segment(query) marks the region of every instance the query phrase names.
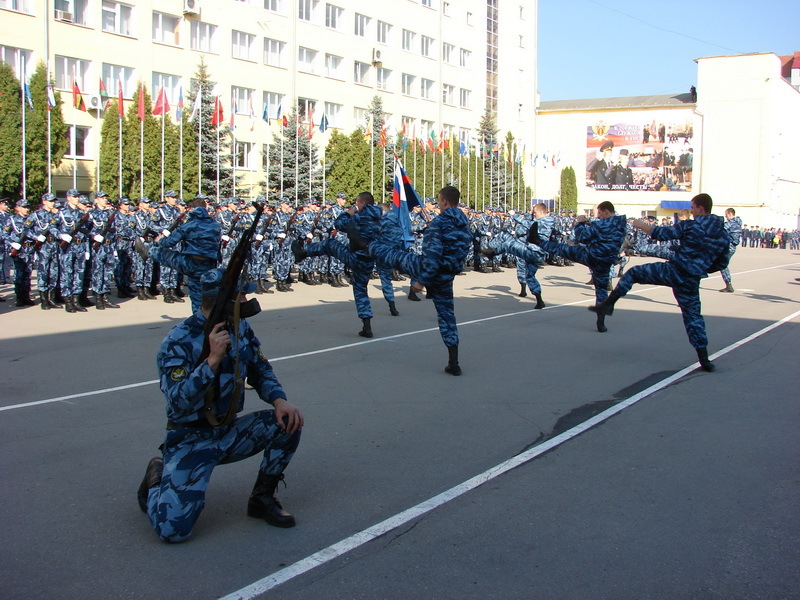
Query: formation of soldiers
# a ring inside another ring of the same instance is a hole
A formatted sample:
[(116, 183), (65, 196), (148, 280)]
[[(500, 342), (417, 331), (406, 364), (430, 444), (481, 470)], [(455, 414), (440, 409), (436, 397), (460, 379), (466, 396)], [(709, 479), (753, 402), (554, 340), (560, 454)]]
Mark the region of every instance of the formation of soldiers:
[[(186, 203), (172, 190), (166, 191), (162, 200), (120, 198), (112, 202), (107, 193), (98, 191), (92, 200), (70, 188), (64, 200), (47, 193), (33, 210), (29, 201), (22, 199), (10, 205), (8, 199), (0, 199), (0, 264), (13, 263), (16, 305), (21, 307), (37, 305), (32, 293), (34, 272), (40, 309), (59, 308), (71, 313), (84, 312), (91, 306), (99, 310), (120, 308), (110, 297), (115, 286), (118, 298), (137, 298), (143, 302), (161, 297), (165, 303), (186, 302), (182, 274), (134, 251), (134, 243), (138, 237), (148, 248), (179, 226), (187, 213)], [(349, 286), (350, 271), (336, 258), (327, 256), (309, 257), (295, 266), (290, 244), (295, 240), (307, 243), (335, 239), (347, 243), (346, 232), (336, 230), (334, 224), (349, 204), (345, 193), (323, 203), (311, 202), (295, 207), (287, 198), (266, 203), (264, 214), (256, 230), (247, 266), (248, 277), (256, 283), (256, 293), (291, 292), (298, 281), (308, 285)], [(230, 198), (208, 203), (210, 215), (219, 223), (222, 235), (220, 268), (225, 266), (242, 233), (251, 226), (256, 209), (253, 201)], [(524, 237), (531, 222), (530, 214), (505, 211), (496, 206), (474, 211), (464, 207), (478, 249), (481, 242), (503, 231)], [(471, 251), (463, 268), (485, 273), (500, 272), (502, 267), (514, 268), (517, 260), (509, 255), (487, 258)], [(409, 251), (420, 254), (424, 229), (438, 211), (430, 198), (424, 209), (417, 207), (410, 214), (414, 242)], [(567, 242), (574, 225), (574, 213), (565, 211), (556, 216), (555, 236)], [(406, 278), (395, 269), (391, 280), (402, 281)], [(568, 264), (561, 259), (553, 259), (552, 264)]]

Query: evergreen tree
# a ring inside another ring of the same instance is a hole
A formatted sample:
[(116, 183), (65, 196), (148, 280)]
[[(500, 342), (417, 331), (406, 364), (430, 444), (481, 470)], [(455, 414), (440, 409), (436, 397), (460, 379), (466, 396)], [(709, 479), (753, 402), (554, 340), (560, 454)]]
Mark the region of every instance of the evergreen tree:
[(578, 191), (575, 172), (572, 166), (568, 166), (561, 170), (561, 185), (560, 190), (561, 208), (565, 210), (571, 210), (576, 211), (577, 207)]
[[(201, 100), (201, 105), (192, 123), (196, 136), (199, 127), (201, 163), (201, 193), (217, 196), (217, 178), (219, 175), (219, 197), (228, 197), (233, 196), (234, 184), (231, 163), (231, 149), (230, 128), (222, 122), (212, 127), (211, 123), (215, 108), (215, 99), (212, 93), (214, 85), (211, 81), (204, 59), (202, 57), (192, 83), (192, 88), (188, 96), (189, 100), (193, 107), (199, 93)], [(185, 125), (183, 134), (187, 134)]]
[(369, 169), (370, 153), (370, 146), (362, 130), (358, 129), (348, 135), (337, 131), (332, 131), (326, 150), (326, 157), (329, 167), (327, 178), (327, 189), (329, 197), (341, 192), (348, 194), (348, 198), (352, 199), (359, 193), (370, 188), (370, 173)]
[[(322, 190), (322, 169), (319, 164), (318, 150), (308, 135), (308, 129), (298, 123), (297, 112), (295, 108), (286, 119), (286, 125), (281, 124), (280, 133), (273, 133), (273, 143), (269, 146), (268, 198), (273, 200), (285, 197), (293, 203), (301, 204), (312, 198), (321, 198)], [(327, 160), (332, 160), (328, 155)]]
[(60, 94), (55, 93), (56, 106), (48, 111), (46, 68), (43, 62), (39, 62), (30, 80), (29, 86), (34, 108), (26, 112), (26, 179), (27, 195), (35, 204), (49, 189), (47, 161), (48, 160), (47, 141), (48, 113), (50, 118), (50, 151), (51, 169), (57, 168), (61, 163), (63, 157), (68, 149), (68, 126), (64, 123)]
[(500, 158), (500, 146), (498, 138), (498, 131), (494, 115), (487, 105), (479, 125), (478, 140), (481, 155), (483, 159), (484, 183), (481, 190), (480, 197), (483, 205), (491, 205), (496, 201), (498, 196), (497, 171)]
[[(394, 156), (395, 151), (394, 136), (390, 136), (383, 107), (382, 97), (375, 95), (372, 100), (368, 109), (368, 116), (372, 125), (369, 138), (372, 146), (370, 162), (374, 171), (374, 195), (378, 203), (387, 200), (387, 193), (390, 198), (393, 188)], [(365, 126), (365, 132), (369, 127), (369, 121)]]
[[(152, 114), (151, 98), (144, 84), (139, 84), (133, 96), (123, 126), (123, 193), (137, 199), (142, 193), (152, 199), (159, 199), (161, 191), (161, 146), (160, 125)], [(139, 96), (144, 94), (144, 121), (139, 118)], [(142, 147), (142, 131), (144, 135), (144, 142)]]
[(19, 197), (21, 185), (22, 166), (21, 113), (21, 96), (20, 83), (9, 64), (0, 63), (0, 197)]
[[(117, 195), (121, 196), (133, 192), (128, 188), (124, 187), (119, 175), (120, 159), (119, 133), (120, 117), (118, 111), (118, 101), (115, 99), (110, 102), (105, 112), (100, 132), (101, 137), (100, 148), (100, 180), (98, 188), (103, 190), (111, 196)], [(127, 128), (122, 117), (123, 129)], [(124, 133), (122, 142), (125, 142)]]
[(184, 109), (182, 116), (183, 132), (183, 152), (182, 156), (183, 162), (183, 175), (182, 186), (178, 181), (180, 177), (180, 156), (179, 151), (181, 140), (181, 121), (174, 126), (173, 134), (167, 147), (175, 154), (177, 162), (175, 184), (171, 187), (176, 190), (185, 198), (191, 198), (199, 192), (198, 175), (198, 165), (199, 159), (198, 155), (197, 130), (193, 123), (188, 120), (190, 115), (188, 110)]

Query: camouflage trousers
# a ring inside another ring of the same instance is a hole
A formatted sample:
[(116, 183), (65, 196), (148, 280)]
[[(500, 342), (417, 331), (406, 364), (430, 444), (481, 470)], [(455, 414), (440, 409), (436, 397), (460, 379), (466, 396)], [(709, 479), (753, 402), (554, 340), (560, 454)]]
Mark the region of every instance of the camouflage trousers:
[(520, 284), (527, 285), (532, 294), (540, 294), (542, 290), (540, 283), (536, 277), (539, 267), (540, 266), (536, 263), (529, 262), (516, 256), (517, 274), (517, 279)]
[[(149, 287), (152, 282), (154, 266), (153, 256), (151, 255), (145, 260), (142, 256), (137, 253), (132, 254), (133, 263), (134, 285), (138, 287)], [(145, 242), (145, 246), (150, 250), (154, 247), (153, 242)]]
[(178, 273), (186, 275), (186, 279), (193, 313), (197, 312), (200, 308), (202, 299), (200, 279), (204, 273), (214, 268), (217, 263), (213, 260), (200, 260), (190, 255), (186, 255), (174, 250), (165, 249), (155, 245), (150, 250), (150, 259), (159, 262), (164, 267), (175, 273), (175, 281), (177, 282)]
[(352, 287), (358, 318), (372, 318), (373, 314), (368, 293), (368, 285), (375, 262), (370, 259), (366, 259), (350, 251), (346, 245), (335, 240), (328, 239), (322, 242), (307, 244), (306, 249), (310, 256), (319, 256), (323, 254), (331, 256), (339, 260), (351, 269), (352, 277)]
[(59, 263), (60, 271), (60, 283), (61, 293), (65, 296), (79, 295), (83, 288), (83, 281), (85, 268), (87, 248), (85, 243), (80, 242), (71, 244), (65, 249), (60, 249)]
[(681, 310), (684, 324), (691, 345), (695, 348), (706, 348), (708, 343), (704, 320), (701, 313), (701, 305), (699, 295), (699, 289), (700, 279), (689, 275), (671, 262), (656, 262), (632, 267), (625, 272), (614, 290), (621, 296), (626, 295), (635, 283), (666, 286), (673, 288), (673, 294)]
[[(726, 285), (732, 285), (732, 279), (730, 271), (728, 267), (723, 268), (725, 269), (720, 270), (720, 274)], [(728, 262), (731, 260), (736, 251), (738, 247), (737, 245), (731, 244), (729, 248), (728, 255)]]
[(604, 301), (608, 296), (608, 288), (610, 277), (610, 272), (615, 256), (608, 259), (599, 259), (591, 255), (586, 246), (572, 246), (565, 244), (543, 240), (540, 247), (547, 252), (587, 266), (592, 271), (592, 278), (595, 290), (595, 294), (597, 303)]
[(91, 265), (91, 290), (97, 294), (106, 294), (110, 292), (110, 287), (112, 282), (117, 261), (114, 246), (110, 244), (102, 244), (99, 249), (92, 252)]
[[(438, 280), (427, 284), (426, 291), (433, 303), (437, 313), (438, 325), (441, 337), (446, 346), (456, 346), (460, 343), (454, 311), (453, 284), (455, 274), (447, 275), (442, 273)], [(379, 263), (383, 263), (410, 275), (412, 281), (417, 281), (421, 271), (423, 257), (404, 250), (393, 249), (377, 243), (372, 243), (370, 248)]]
[(293, 434), (286, 433), (278, 426), (273, 410), (264, 410), (240, 416), (229, 426), (216, 429), (188, 427), (167, 431), (165, 442), (161, 447), (164, 464), (161, 486), (150, 489), (147, 501), (148, 508), (147, 513), (153, 528), (161, 539), (168, 542), (180, 542), (188, 538), (204, 507), (206, 490), (213, 470), (217, 465), (237, 462), (263, 451), (263, 458), (259, 470), (266, 475), (280, 475), (292, 459), (300, 440), (300, 431)]
[(47, 291), (51, 291), (59, 285), (59, 262), (58, 247), (56, 242), (45, 242), (39, 250), (37, 260), (37, 271), (38, 289), (40, 292)]

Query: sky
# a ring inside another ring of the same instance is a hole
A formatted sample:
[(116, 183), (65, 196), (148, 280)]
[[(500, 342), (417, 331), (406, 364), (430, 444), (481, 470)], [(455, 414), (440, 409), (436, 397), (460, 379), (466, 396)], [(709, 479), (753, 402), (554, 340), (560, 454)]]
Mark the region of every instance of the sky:
[(698, 82), (696, 58), (768, 52), (786, 56), (800, 50), (800, 0), (668, 0), (664, 1), (642, 0), (635, 2), (616, 0), (538, 0), (538, 84), (541, 101), (685, 93)]

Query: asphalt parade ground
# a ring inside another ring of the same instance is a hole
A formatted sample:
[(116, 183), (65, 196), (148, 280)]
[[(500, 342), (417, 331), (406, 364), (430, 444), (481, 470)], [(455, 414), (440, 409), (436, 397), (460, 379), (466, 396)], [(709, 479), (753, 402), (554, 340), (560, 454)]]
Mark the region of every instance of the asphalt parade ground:
[[(206, 507), (189, 541), (174, 546), (160, 542), (136, 503), (136, 489), (165, 432), (164, 400), (156, 382), (155, 354), (167, 331), (190, 313), (190, 305), (125, 299), (120, 309), (73, 314), (0, 304), (0, 474), (2, 478), (0, 596), (6, 600), (55, 599), (459, 599), (626, 598), (779, 599), (800, 598), (800, 281), (800, 251), (741, 248), (732, 260), (735, 294), (722, 293), (718, 274), (702, 281), (701, 296), (716, 372), (700, 372), (670, 289), (639, 286), (619, 302), (604, 334), (596, 332), (586, 267), (547, 267), (539, 272), (547, 309), (534, 311), (532, 298), (519, 298), (515, 273), (468, 273), (455, 279), (463, 376), (445, 375), (446, 356), (431, 301), (408, 302), (406, 282), (397, 283), (399, 317), (391, 317), (376, 280), (371, 283), (374, 339), (360, 339), (351, 289), (295, 284), (295, 292), (257, 296), (264, 311), (250, 320), (290, 398), (305, 414), (303, 437), (277, 496), (298, 521), (296, 528), (280, 530), (245, 515), (260, 457), (216, 468), (207, 493)], [(250, 391), (244, 410), (264, 407)]]

